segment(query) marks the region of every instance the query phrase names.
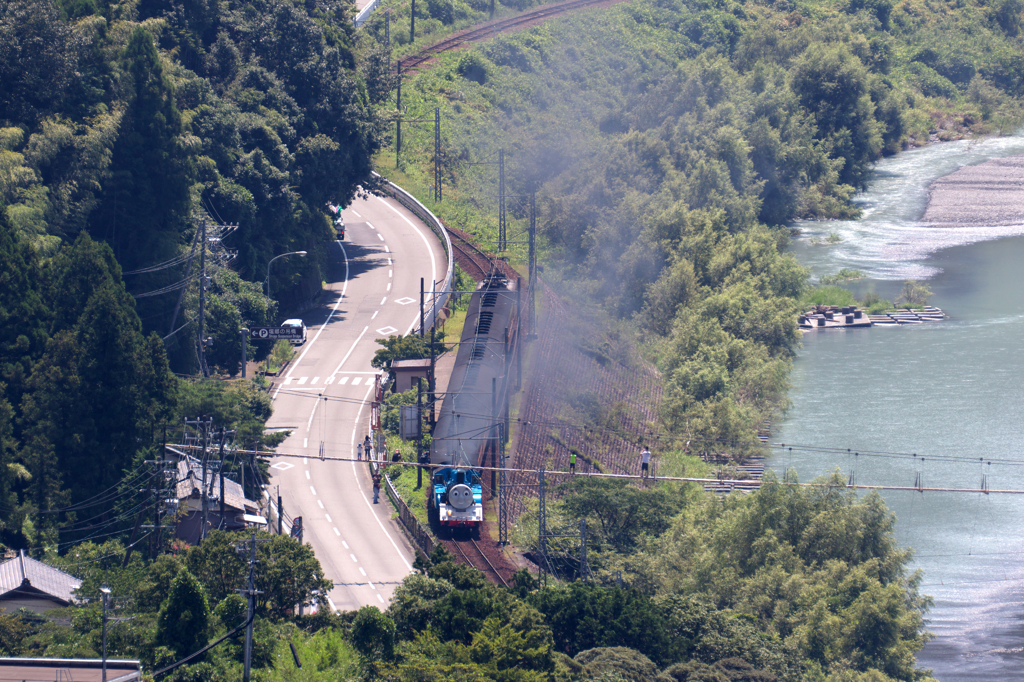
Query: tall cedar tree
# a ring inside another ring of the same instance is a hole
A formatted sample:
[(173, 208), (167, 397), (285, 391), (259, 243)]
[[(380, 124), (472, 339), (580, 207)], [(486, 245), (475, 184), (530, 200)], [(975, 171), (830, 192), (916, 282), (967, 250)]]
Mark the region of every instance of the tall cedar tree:
[(104, 187), (102, 203), (91, 219), (91, 231), (94, 236), (108, 241), (122, 264), (130, 270), (138, 265), (149, 265), (173, 254), (178, 245), (181, 222), (188, 215), (189, 189), (193, 173), (191, 161), (178, 139), (183, 131), (182, 118), (174, 103), (171, 83), (165, 74), (151, 35), (141, 27), (134, 30), (123, 53), (124, 68), (128, 76), (128, 105)]
[(205, 591), (199, 581), (188, 570), (182, 568), (171, 584), (170, 594), (160, 610), (157, 622), (157, 643), (166, 646), (175, 652), (177, 657), (182, 658), (199, 650), (207, 644), (210, 610)]
[[(158, 420), (163, 419), (174, 398), (174, 382), (159, 338), (146, 339), (110, 248), (82, 234), (71, 248), (66, 248), (51, 262), (49, 274), (50, 298), (54, 309), (53, 334), (42, 357), (35, 365), (22, 406), (25, 437), (21, 454), (32, 476), (32, 501), (40, 512), (53, 509), (68, 501), (78, 504), (115, 486)], [(39, 516), (39, 528), (52, 529), (56, 521), (51, 513)], [(86, 517), (109, 510), (101, 503), (93, 502), (94, 507), (81, 509)]]

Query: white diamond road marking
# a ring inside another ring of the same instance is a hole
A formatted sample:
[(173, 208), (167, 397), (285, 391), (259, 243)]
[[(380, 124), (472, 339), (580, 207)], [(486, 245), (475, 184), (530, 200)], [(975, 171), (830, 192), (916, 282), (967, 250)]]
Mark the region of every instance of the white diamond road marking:
[(401, 305), (408, 305), (415, 302), (414, 298), (405, 297), (400, 299), (396, 299), (394, 302)]
[(285, 471), (295, 466), (294, 464), (287, 462), (280, 462), (272, 465), (271, 464), (271, 468), (277, 469), (281, 471)]
[(385, 335), (389, 335), (394, 333), (398, 331), (397, 329), (391, 326), (387, 326), (376, 330), (378, 334)]

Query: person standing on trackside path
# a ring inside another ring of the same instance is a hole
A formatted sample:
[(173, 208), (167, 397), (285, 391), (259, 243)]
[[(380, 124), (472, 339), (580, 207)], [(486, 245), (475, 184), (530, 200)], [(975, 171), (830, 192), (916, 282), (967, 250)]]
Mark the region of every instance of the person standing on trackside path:
[(642, 477), (647, 477), (649, 474), (649, 467), (651, 455), (650, 451), (645, 447), (641, 447), (641, 461)]
[(392, 462), (401, 462), (402, 460), (401, 454), (399, 450), (396, 450), (392, 457)]
[(575, 474), (576, 460), (576, 453), (571, 450), (569, 460), (570, 470), (570, 474), (573, 475)]
[(374, 474), (372, 478), (373, 484), (373, 494), (374, 496), (373, 503), (376, 504), (378, 503), (381, 480), (381, 476), (379, 472)]

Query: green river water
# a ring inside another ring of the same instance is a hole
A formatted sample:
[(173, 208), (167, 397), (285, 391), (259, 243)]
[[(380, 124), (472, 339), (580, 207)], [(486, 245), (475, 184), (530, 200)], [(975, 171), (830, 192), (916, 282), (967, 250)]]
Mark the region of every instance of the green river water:
[[(844, 267), (862, 270), (869, 278), (849, 285), (859, 295), (871, 290), (892, 301), (906, 278), (925, 280), (934, 293), (931, 301), (950, 317), (937, 323), (806, 334), (793, 371), (792, 409), (774, 429), (772, 453), (769, 464), (779, 472), (794, 468), (803, 481), (839, 469), (858, 484), (966, 488), (1012, 489), (1024, 491), (1024, 374), (1024, 225), (940, 229), (916, 222), (924, 211), (928, 184), (966, 164), (1024, 153), (1024, 138), (1016, 136), (983, 141), (939, 144), (880, 162), (868, 191), (857, 199), (865, 209), (861, 221), (802, 223), (791, 250), (816, 275), (831, 274)], [(922, 591), (935, 599), (927, 620), (935, 637), (917, 657), (941, 681), (1020, 679), (1024, 671), (1024, 495), (891, 491), (882, 493), (897, 517), (897, 541), (916, 550), (913, 568), (924, 571)], [(811, 237), (822, 238), (835, 230), (844, 241), (832, 246), (811, 246)]]

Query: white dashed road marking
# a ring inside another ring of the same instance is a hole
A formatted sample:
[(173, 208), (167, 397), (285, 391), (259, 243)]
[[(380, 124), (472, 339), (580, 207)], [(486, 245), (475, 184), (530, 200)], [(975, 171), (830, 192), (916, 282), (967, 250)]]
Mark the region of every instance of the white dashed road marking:
[(330, 515), (329, 514), (325, 514), (325, 517), (328, 522), (332, 522), (332, 519)]
[(384, 237), (379, 233), (378, 232), (378, 236), (381, 241), (384, 241)]
[(317, 495), (315, 488), (312, 486), (310, 486), (311, 493), (315, 496)]
[(340, 532), (336, 527), (333, 529), (337, 536), (338, 535), (340, 538)]

